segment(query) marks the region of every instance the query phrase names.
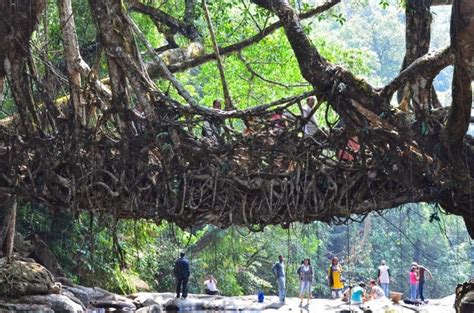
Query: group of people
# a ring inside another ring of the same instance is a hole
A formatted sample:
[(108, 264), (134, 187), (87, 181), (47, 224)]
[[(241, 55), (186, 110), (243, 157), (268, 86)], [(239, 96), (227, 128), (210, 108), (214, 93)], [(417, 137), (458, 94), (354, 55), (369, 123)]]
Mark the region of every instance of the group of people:
[[(188, 282), (190, 275), (189, 262), (186, 257), (184, 252), (180, 252), (180, 256), (176, 261), (174, 267), (174, 273), (176, 281), (176, 298), (186, 299), (188, 292), (187, 288)], [(208, 275), (204, 283), (204, 292), (209, 295), (219, 295), (220, 293), (217, 287), (217, 281), (213, 275)]]
[(419, 299), (423, 302), (426, 300), (423, 293), (426, 276), (424, 275), (428, 275), (430, 279), (434, 279), (432, 273), (425, 267), (414, 262), (411, 265), (409, 276), (410, 286), (410, 299), (414, 301)]
[[(392, 280), (390, 269), (387, 265), (385, 261), (382, 260), (377, 272), (377, 279), (369, 279), (369, 292), (366, 292), (366, 284), (362, 281), (356, 286), (345, 286), (346, 281), (343, 276), (343, 269), (337, 257), (332, 257), (330, 266), (327, 271), (326, 279), (333, 299), (341, 298), (346, 301), (352, 304), (361, 304), (369, 300), (374, 300), (384, 297), (388, 298), (390, 293), (389, 286)], [(425, 267), (413, 261), (408, 275), (409, 279), (410, 293), (409, 300), (416, 301), (419, 299), (424, 303), (425, 299), (423, 292), (426, 277), (433, 278), (432, 273)], [(176, 280), (176, 293), (178, 298), (186, 299), (187, 295), (187, 286), (190, 274), (189, 262), (182, 251), (174, 266), (174, 273)], [(312, 284), (314, 277), (314, 273), (309, 257), (302, 261), (300, 266), (297, 271), (300, 284), (300, 291), (299, 296), (301, 305), (303, 304), (304, 296), (307, 295), (307, 304), (309, 304), (312, 297)], [(284, 257), (279, 254), (278, 261), (272, 266), (272, 271), (277, 281), (279, 299), (280, 303), (285, 303), (286, 291), (286, 275)], [(204, 290), (207, 295), (219, 295), (219, 291), (217, 288), (217, 281), (213, 275), (207, 275), (204, 284)]]
[[(343, 269), (337, 257), (332, 257), (330, 265), (328, 269), (326, 278), (333, 299), (339, 298), (352, 304), (362, 304), (367, 301), (372, 300), (379, 299), (384, 297), (389, 298), (390, 293), (389, 286), (392, 280), (390, 269), (383, 260), (377, 270), (377, 279), (369, 279), (369, 291), (367, 292), (365, 283), (361, 281), (357, 286), (345, 286), (346, 281), (343, 277)], [(411, 266), (409, 274), (410, 294), (410, 300), (415, 301), (418, 299), (425, 301), (423, 291), (426, 274), (432, 279), (432, 273), (425, 267), (413, 262)], [(311, 286), (314, 275), (310, 260), (305, 258), (297, 271), (300, 283), (300, 305), (302, 305), (306, 293), (309, 305), (311, 298)], [(272, 271), (277, 280), (279, 299), (280, 303), (285, 303), (286, 290), (285, 281), (286, 283), (284, 257), (280, 255), (277, 262), (272, 266)]]
[[(313, 109), (316, 102), (316, 98), (313, 96), (307, 98), (306, 104), (301, 107), (302, 110), (301, 115), (304, 125), (303, 130), (306, 136), (313, 136), (317, 131), (317, 124), (313, 114)], [(216, 143), (223, 132), (223, 121), (217, 118), (211, 117), (204, 121), (202, 132), (202, 136)], [(278, 109), (268, 118), (272, 126), (271, 130), (276, 131), (283, 129), (287, 124), (287, 118), (281, 109)], [(255, 116), (250, 116), (244, 122), (246, 126), (243, 132), (244, 136), (254, 135), (257, 131), (257, 120)], [(216, 110), (222, 110), (222, 104), (220, 100), (217, 99), (212, 102), (212, 108)]]

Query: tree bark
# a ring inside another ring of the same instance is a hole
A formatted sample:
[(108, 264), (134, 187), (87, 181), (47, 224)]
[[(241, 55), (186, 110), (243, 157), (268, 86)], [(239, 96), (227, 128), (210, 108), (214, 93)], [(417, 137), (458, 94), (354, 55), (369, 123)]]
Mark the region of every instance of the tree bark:
[(222, 62), (215, 34), (211, 18), (207, 5), (206, 0), (202, 0), (202, 4), (204, 11), (209, 31), (211, 38), (212, 44), (216, 58), (218, 68), (221, 80), (223, 91), (225, 102), (225, 109), (230, 110), (234, 109), (231, 98), (227, 83), (225, 76), (224, 68)]
[[(406, 6), (406, 52), (402, 66), (401, 72), (416, 60), (422, 57), (428, 53), (430, 45), (431, 29), (431, 25), (432, 19), (430, 9), (432, 0), (408, 0)], [(415, 79), (411, 81), (400, 90), (398, 95), (398, 99), (402, 106), (407, 106), (411, 103), (412, 108), (418, 116), (422, 117), (426, 115), (427, 111), (433, 107), (437, 108), (441, 107), (435, 91), (432, 85), (433, 77), (427, 77), (424, 75), (418, 75)], [(402, 110), (407, 110), (407, 108), (402, 107)]]
[(10, 260), (12, 256), (13, 244), (15, 231), (16, 213), (16, 200), (13, 196), (4, 194), (0, 194), (0, 246), (3, 254)]
[(75, 27), (74, 14), (73, 15), (71, 0), (57, 0), (59, 10), (62, 35), (64, 49), (70, 83), (70, 94), (75, 114), (76, 120), (84, 126), (86, 123), (86, 113), (84, 104), (82, 100), (81, 91), (81, 75), (80, 70), (77, 64), (83, 62), (82, 58), (80, 54), (78, 41)]
[(26, 69), (27, 60), (30, 54), (29, 43), (31, 36), (39, 21), (39, 18), (47, 4), (45, 0), (32, 1), (34, 0), (26, 1), (15, 0), (0, 2), (0, 35), (3, 35), (0, 49), (0, 78), (6, 73), (11, 89), (21, 120), (22, 126), (27, 134), (31, 134), (37, 126), (41, 126), (35, 111), (33, 98)]
[(450, 146), (450, 152), (454, 155), (461, 155), (461, 149), (463, 140), (469, 126), (471, 113), (472, 101), (472, 95), (471, 82), (474, 76), (474, 2), (469, 0), (455, 0), (453, 4), (451, 26), (451, 43), (455, 56), (455, 66), (452, 89), (453, 93), (453, 100), (447, 124), (448, 137)]

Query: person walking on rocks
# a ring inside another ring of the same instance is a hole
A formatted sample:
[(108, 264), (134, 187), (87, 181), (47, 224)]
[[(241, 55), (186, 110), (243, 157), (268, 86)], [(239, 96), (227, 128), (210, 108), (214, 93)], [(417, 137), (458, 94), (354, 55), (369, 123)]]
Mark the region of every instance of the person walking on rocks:
[(378, 281), (385, 294), (385, 297), (389, 298), (389, 287), (391, 276), (389, 267), (387, 266), (385, 261), (383, 259), (378, 269)]
[(175, 263), (174, 268), (174, 273), (176, 280), (177, 285), (176, 290), (177, 298), (180, 298), (180, 294), (182, 297), (182, 299), (186, 299), (187, 295), (187, 287), (188, 281), (190, 274), (189, 266), (189, 262), (186, 258), (184, 252), (180, 252), (180, 256)]
[(285, 281), (285, 272), (284, 259), (282, 255), (278, 255), (280, 256), (278, 257), (279, 261), (274, 264), (272, 268), (272, 271), (275, 276), (277, 280), (278, 288), (279, 302), (283, 304), (285, 303), (286, 290)]
[(300, 280), (300, 306), (302, 305), (304, 297), (305, 291), (307, 294), (308, 300), (307, 305), (309, 305), (311, 298), (311, 284), (313, 280), (313, 270), (309, 259), (304, 259), (303, 263), (300, 268), (299, 272)]
[(339, 263), (339, 259), (337, 257), (333, 257), (331, 261), (331, 264), (328, 270), (327, 281), (328, 279), (328, 284), (331, 289), (331, 294), (333, 299), (339, 298), (342, 297), (342, 292), (344, 288), (344, 284), (342, 280), (342, 271), (343, 271), (342, 267)]

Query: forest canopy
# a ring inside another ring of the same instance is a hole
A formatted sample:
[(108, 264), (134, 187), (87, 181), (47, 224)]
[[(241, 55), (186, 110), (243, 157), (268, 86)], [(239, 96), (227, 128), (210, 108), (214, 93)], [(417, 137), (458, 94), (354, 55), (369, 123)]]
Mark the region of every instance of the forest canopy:
[[(338, 223), (363, 219), (370, 213), (409, 203), (430, 203), (441, 206), (446, 212), (462, 216), (470, 233), (474, 236), (473, 197), (473, 138), (467, 133), (471, 119), (474, 12), (472, 0), (380, 2), (377, 9), (397, 6), (406, 12), (404, 59), (400, 64), (390, 64), (397, 74), (371, 80), (373, 52), (347, 46), (328, 37), (315, 36), (324, 21), (331, 19), (342, 25), (347, 21), (343, 11), (360, 6), (371, 7), (370, 1), (353, 1), (346, 5), (339, 1), (227, 0), (210, 2), (190, 0), (158, 1), (37, 1), (16, 0), (0, 2), (0, 82), (2, 113), (0, 124), (0, 196), (5, 218), (1, 222), (12, 224), (17, 200), (38, 203), (53, 211), (110, 215), (117, 219), (149, 218), (159, 223), (164, 220), (184, 226), (210, 224), (223, 228), (242, 224), (253, 230), (260, 230), (267, 225), (319, 221)], [(430, 52), (432, 6), (446, 5), (452, 8), (449, 46)], [(442, 106), (433, 83), (439, 72), (453, 65), (450, 103)], [(306, 99), (312, 96), (316, 99), (305, 115)], [(222, 106), (211, 104), (216, 98), (222, 98)], [(0, 241), (4, 240), (6, 227), (1, 228)]]

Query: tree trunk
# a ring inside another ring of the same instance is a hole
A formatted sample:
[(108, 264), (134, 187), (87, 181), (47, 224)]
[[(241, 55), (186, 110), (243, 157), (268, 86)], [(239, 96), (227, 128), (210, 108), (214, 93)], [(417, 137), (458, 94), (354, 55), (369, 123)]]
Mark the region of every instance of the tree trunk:
[[(416, 60), (428, 53), (430, 45), (431, 27), (432, 19), (430, 9), (432, 0), (408, 0), (406, 6), (406, 52), (401, 70), (404, 70)], [(406, 84), (403, 89), (398, 92), (398, 100), (403, 106), (407, 106), (411, 102), (414, 111), (419, 115), (423, 116), (426, 111), (433, 107), (437, 108), (441, 106), (433, 87), (431, 78), (427, 78), (422, 75)]]
[(71, 0), (57, 0), (60, 16), (63, 43), (67, 65), (67, 67), (70, 83), (71, 95), (72, 103), (74, 107), (75, 117), (77, 121), (84, 125), (86, 122), (86, 118), (85, 109), (81, 98), (81, 75), (77, 64), (81, 62), (79, 47), (75, 26), (74, 16), (73, 14)]
[(0, 242), (2, 249), (2, 253), (6, 256), (8, 260), (11, 260), (13, 251), (13, 246), (15, 230), (17, 202), (15, 198), (9, 195), (0, 195)]

